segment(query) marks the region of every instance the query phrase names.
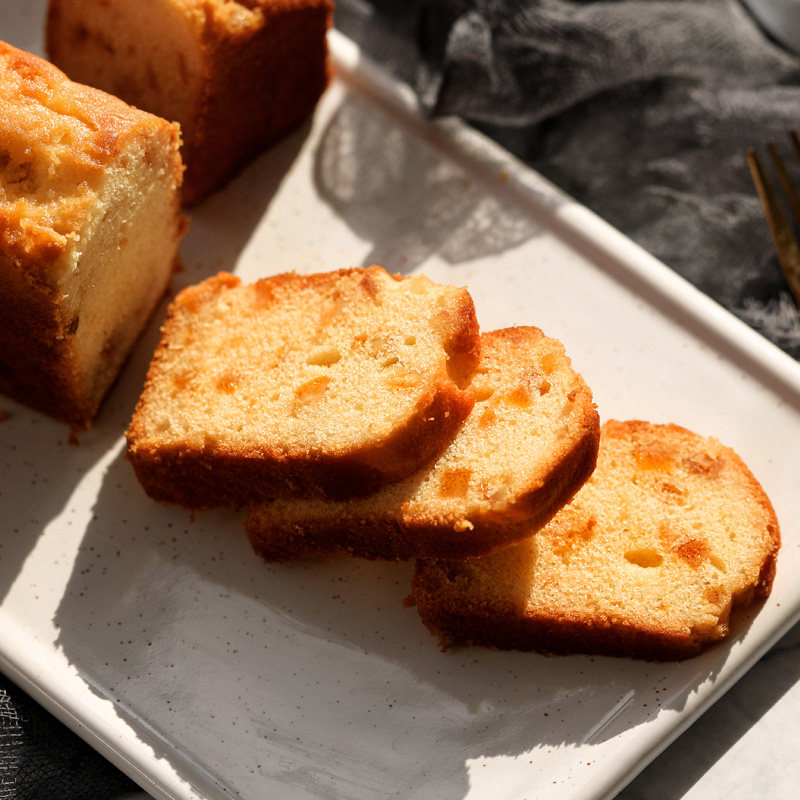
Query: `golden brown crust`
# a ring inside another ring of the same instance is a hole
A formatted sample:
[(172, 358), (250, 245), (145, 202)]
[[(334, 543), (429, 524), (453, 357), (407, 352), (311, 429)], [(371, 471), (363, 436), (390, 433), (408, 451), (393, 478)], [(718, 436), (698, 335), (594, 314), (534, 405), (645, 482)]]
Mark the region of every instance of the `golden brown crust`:
[(0, 41), (0, 94), (4, 99), (0, 122), (0, 252), (17, 267), (36, 274), (40, 280), (52, 283), (51, 273), (94, 202), (98, 183), (103, 178), (104, 170), (115, 162), (134, 138), (148, 135), (158, 125), (176, 144), (180, 141), (178, 128), (101, 91), (70, 81), (62, 71), (38, 57)]
[[(466, 480), (470, 464), (456, 457), (446, 469), (434, 463), (405, 481), (401, 487), (393, 487), (374, 497), (342, 503), (288, 502), (251, 508), (245, 527), (254, 550), (267, 561), (286, 561), (345, 553), (368, 559), (408, 559), (420, 557), (461, 558), (487, 554), (526, 538), (543, 525), (573, 496), (595, 468), (599, 438), (599, 420), (587, 385), (572, 372), (569, 383), (562, 391), (571, 393), (578, 412), (561, 438), (548, 443), (545, 436), (536, 440), (541, 448), (553, 453), (528, 473), (516, 477), (508, 491), (513, 493), (514, 501), (486, 504), (478, 511), (465, 512), (463, 506), (450, 507), (424, 495), (429, 505), (421, 509), (419, 500), (413, 500), (418, 485), (453, 476), (457, 484), (461, 475)], [(537, 369), (554, 356), (562, 365), (570, 363), (537, 328), (528, 327), (489, 332), (481, 336), (484, 361), (478, 372), (499, 370), (501, 378), (490, 385), (502, 386), (510, 382), (508, 376)], [(530, 423), (557, 426), (561, 420), (561, 407), (548, 412), (538, 411)], [(463, 442), (455, 441), (452, 449), (467, 448), (471, 431), (469, 419), (459, 434)], [(520, 352), (530, 354), (523, 370), (511, 365), (512, 353), (519, 359)], [(481, 447), (480, 436), (471, 435), (472, 446)], [(475, 407), (474, 414), (487, 414), (486, 407)], [(451, 458), (447, 450), (440, 456), (443, 463)], [(467, 500), (466, 482), (462, 488)], [(533, 446), (528, 438), (524, 446)]]
[[(409, 390), (416, 404), (393, 419), (386, 432), (370, 436), (360, 430), (356, 441), (343, 447), (319, 442), (312, 448), (304, 438), (298, 445), (281, 436), (269, 438), (255, 432), (244, 444), (210, 435), (200, 445), (179, 434), (172, 439), (152, 432), (155, 402), (177, 364), (186, 365), (185, 354), (175, 342), (193, 339), (194, 316), (228, 292), (240, 290), (248, 305), (247, 318), (231, 319), (227, 337), (236, 337), (237, 326), (252, 330), (273, 329), (287, 303), (297, 309), (297, 298), (303, 296), (303, 311), (324, 339), (326, 327), (333, 319), (349, 328), (344, 306), (350, 313), (353, 303), (342, 305), (341, 292), (376, 292), (375, 283), (403, 283), (376, 266), (309, 275), (281, 274), (242, 288), (237, 278), (223, 273), (181, 292), (170, 307), (160, 343), (153, 358), (144, 389), (128, 431), (128, 456), (146, 492), (156, 500), (199, 508), (264, 501), (276, 496), (312, 495), (333, 498), (352, 497), (401, 478), (435, 456), (445, 446), (474, 404), (471, 392), (459, 388), (445, 370), (432, 364), (420, 383)], [(449, 305), (438, 334), (444, 344), (456, 339), (462, 352), (452, 354), (460, 373), (474, 369), (475, 344), (479, 338), (473, 303), (466, 290), (429, 284), (434, 296), (446, 299)], [(237, 356), (236, 369), (249, 370), (250, 349)], [(306, 354), (304, 342), (283, 341), (280, 347)], [(183, 409), (180, 391), (190, 391), (181, 383), (173, 408)], [(270, 356), (278, 369), (286, 354), (283, 350)], [(219, 384), (223, 391), (234, 391), (234, 382)], [(322, 418), (318, 424), (336, 424)]]
[(137, 429), (134, 423), (128, 431), (129, 442), (128, 457), (144, 490), (155, 501), (180, 505), (191, 510), (226, 506), (239, 507), (251, 502), (264, 501), (276, 496), (321, 495), (335, 497), (351, 496), (363, 487), (372, 487), (384, 483), (385, 477), (356, 458), (338, 455), (320, 456), (311, 460), (300, 455), (288, 456), (277, 448), (261, 447), (257, 451), (225, 454), (188, 445), (148, 448), (136, 444)]
[(204, 69), (203, 94), (198, 98), (192, 138), (187, 144), (185, 158), (188, 166), (184, 189), (184, 201), (190, 205), (199, 202), (226, 182), (259, 153), (298, 128), (310, 117), (329, 80), (325, 34), (331, 23), (333, 3), (328, 0), (306, 0), (292, 3), (253, 3), (263, 11), (258, 30), (232, 32), (221, 25), (218, 17), (210, 17), (203, 34)]
[(9, 115), (3, 119), (4, 125), (18, 125), (21, 130), (29, 130), (31, 125), (41, 124), (40, 108), (49, 108), (59, 115), (57, 122), (61, 136), (67, 141), (79, 141), (82, 147), (73, 154), (82, 166), (106, 166), (120, 153), (120, 139), (128, 136), (137, 123), (153, 124), (153, 115), (132, 106), (112, 95), (72, 80), (60, 69), (46, 60), (0, 41), (0, 60), (3, 64), (4, 89), (15, 92), (20, 103), (9, 105)]
[(681, 660), (698, 654), (707, 642), (694, 635), (682, 636), (660, 630), (599, 617), (595, 619), (543, 614), (534, 617), (510, 611), (499, 615), (497, 610), (479, 607), (460, 609), (441, 607), (416, 599), (425, 597), (428, 591), (436, 591), (435, 587), (426, 586), (425, 579), (415, 579), (414, 590), (406, 605), (423, 605), (424, 623), (437, 637), (440, 647), (445, 650), (453, 646), (483, 646), (492, 648), (539, 652), (552, 655), (580, 653), (635, 658), (654, 661)]
[[(732, 450), (675, 425), (657, 425), (637, 420), (606, 423), (602, 429), (601, 452), (596, 472), (583, 491), (535, 537), (489, 558), (469, 561), (418, 561), (408, 604), (416, 603), (423, 623), (439, 638), (441, 645), (470, 644), (553, 653), (582, 652), (660, 660), (686, 658), (728, 634), (731, 610), (770, 593), (780, 539), (778, 522), (768, 498), (748, 468)], [(703, 528), (704, 505), (714, 503)]]
[[(238, 3), (215, 0), (177, 0), (165, 4), (173, 15), (182, 15), (190, 38), (187, 53), (165, 41), (131, 41), (126, 22), (140, 14), (139, 3), (68, 3), (61, 0), (50, 0), (47, 27), (47, 49), (51, 59), (75, 78), (115, 93), (130, 103), (181, 123), (185, 142), (183, 155), (187, 168), (183, 189), (185, 204), (196, 204), (222, 185), (257, 154), (301, 126), (311, 115), (329, 79), (326, 36), (332, 17), (332, 0), (250, 0)], [(174, 59), (166, 59), (163, 50), (172, 46)], [(182, 91), (184, 95), (177, 104), (174, 95)]]
[(0, 392), (36, 410), (58, 418), (77, 429), (85, 427), (95, 410), (86, 406), (87, 399), (80, 396), (70, 365), (68, 322), (59, 315), (59, 298), (51, 287), (36, 279), (35, 270), (26, 271), (17, 260), (5, 259), (0, 252), (0, 280), (3, 308), (0, 316)]

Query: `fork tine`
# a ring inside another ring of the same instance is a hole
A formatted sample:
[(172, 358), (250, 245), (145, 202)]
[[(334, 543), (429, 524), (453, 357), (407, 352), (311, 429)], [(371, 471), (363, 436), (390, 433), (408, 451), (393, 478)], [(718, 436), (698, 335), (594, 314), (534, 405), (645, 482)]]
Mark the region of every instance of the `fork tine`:
[(788, 131), (790, 140), (792, 144), (796, 158), (800, 163), (800, 138), (796, 129), (792, 128)]
[[(774, 168), (789, 205), (791, 211), (796, 223), (800, 226), (800, 197), (789, 175), (783, 160), (778, 151), (774, 141), (770, 140), (767, 145), (767, 149)], [(797, 145), (800, 149), (800, 141), (797, 141)], [(791, 142), (795, 145), (795, 138)]]
[(769, 228), (783, 273), (796, 302), (800, 307), (800, 246), (781, 208), (775, 189), (767, 176), (760, 158), (753, 148), (747, 150), (747, 159), (753, 179), (766, 215)]

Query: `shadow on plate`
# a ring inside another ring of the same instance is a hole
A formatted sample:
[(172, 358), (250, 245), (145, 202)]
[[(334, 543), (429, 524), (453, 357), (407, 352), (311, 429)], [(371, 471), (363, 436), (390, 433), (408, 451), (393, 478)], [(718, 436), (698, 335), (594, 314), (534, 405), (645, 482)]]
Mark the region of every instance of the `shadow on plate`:
[(72, 443), (68, 426), (0, 396), (0, 493), (2, 532), (0, 555), (0, 598), (4, 597), (39, 538), (54, 520), (67, 528), (83, 523), (81, 517), (71, 518), (71, 496), (97, 463), (118, 445), (120, 433), (126, 429), (141, 389), (148, 366), (159, 337), (159, 327), (165, 312), (167, 300), (163, 299), (136, 345), (104, 402), (91, 428), (78, 434)]
[[(548, 657), (535, 654), (460, 647), (443, 654), (414, 611), (401, 607), (410, 583), (411, 565), (360, 561), (346, 558), (281, 565), (264, 565), (251, 551), (242, 526), (244, 512), (218, 510), (195, 513), (152, 503), (143, 493), (121, 452), (108, 468), (68, 584), (55, 617), (61, 650), (88, 682), (113, 701), (159, 757), (177, 764), (171, 741), (189, 758), (207, 767), (209, 787), (222, 775), (244, 796), (274, 783), (322, 797), (374, 798), (377, 787), (401, 787), (405, 797), (461, 798), (467, 793), (476, 764), (486, 757), (507, 756), (535, 775), (542, 760), (568, 755), (571, 745), (601, 743), (653, 719), (664, 709), (679, 712), (701, 683), (715, 674), (748, 626), (748, 615), (737, 620), (734, 640), (685, 662), (663, 664), (589, 656)], [(770, 704), (789, 686), (777, 684), (763, 703)]]
[(38, 539), (50, 522), (61, 514), (71, 494), (83, 476), (103, 453), (102, 447), (79, 447), (69, 444), (69, 427), (32, 411), (0, 396), (0, 408), (3, 418), (0, 428), (0, 496), (2, 528), (0, 543), (0, 599), (4, 598)]
[(484, 186), (453, 159), (445, 158), (432, 145), (391, 119), (371, 102), (356, 94), (346, 93), (343, 101), (325, 127), (315, 151), (314, 182), (321, 198), (363, 239), (373, 245), (363, 264), (380, 264), (393, 272), (408, 272), (435, 255), (451, 265), (492, 255), (519, 245), (540, 233), (541, 228), (527, 216), (502, 204), (496, 195), (497, 187)]
[(201, 204), (185, 211), (190, 221), (188, 231), (180, 248), (184, 269), (173, 280), (176, 291), (188, 285), (196, 283), (222, 270), (233, 272), (242, 251), (254, 235), (269, 206), (302, 149), (311, 129), (310, 120), (298, 130), (267, 150), (250, 163), (227, 185), (212, 195)]

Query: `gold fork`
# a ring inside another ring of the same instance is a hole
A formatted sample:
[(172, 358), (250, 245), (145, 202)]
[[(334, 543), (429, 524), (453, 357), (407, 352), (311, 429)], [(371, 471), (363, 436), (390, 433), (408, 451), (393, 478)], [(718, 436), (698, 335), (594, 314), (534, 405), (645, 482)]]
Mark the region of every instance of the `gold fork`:
[[(796, 303), (800, 307), (800, 245), (792, 227), (785, 216), (776, 191), (768, 177), (761, 160), (754, 148), (748, 148), (747, 159), (756, 188), (766, 215), (769, 228), (783, 273)], [(795, 221), (800, 227), (800, 197), (773, 140), (767, 143), (767, 151)], [(800, 138), (796, 130), (792, 129), (788, 133), (795, 156), (800, 162)]]

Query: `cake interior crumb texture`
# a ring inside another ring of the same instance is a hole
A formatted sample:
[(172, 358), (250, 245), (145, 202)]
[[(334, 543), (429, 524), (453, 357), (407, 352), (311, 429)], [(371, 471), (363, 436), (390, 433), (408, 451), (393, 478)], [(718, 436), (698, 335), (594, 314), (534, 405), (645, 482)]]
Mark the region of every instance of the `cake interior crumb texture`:
[(185, 223), (179, 212), (180, 159), (178, 126), (127, 106), (117, 99), (67, 80), (61, 72), (38, 57), (0, 44), (0, 280), (2, 287), (0, 322), (0, 390), (79, 428), (87, 426), (169, 281)]
[(174, 301), (128, 434), (131, 458), (152, 494), (187, 505), (204, 504), (197, 481), (207, 484), (207, 504), (230, 489), (242, 502), (285, 492), (322, 490), (309, 476), (336, 484), (349, 495), (368, 488), (354, 480), (360, 464), (366, 481), (372, 471), (388, 478), (407, 473), (443, 447), (472, 406), (472, 395), (465, 387), (477, 363), (479, 337), (473, 303), (465, 289), (433, 283), (423, 276), (395, 279), (378, 266), (305, 276), (288, 273), (244, 285), (225, 272), (183, 292)]
[(193, 205), (222, 184), (259, 152), (300, 126), (311, 114), (328, 81), (326, 33), (332, 19), (332, 0), (113, 0), (50, 0), (47, 28), (47, 50), (52, 61), (74, 79), (110, 92), (130, 103), (181, 125), (187, 171), (184, 186), (184, 201)]
[(740, 458), (728, 447), (673, 425), (610, 421), (603, 426), (597, 470), (572, 501), (537, 534), (518, 545), (488, 557), (461, 562), (418, 561), (413, 591), (422, 619), (445, 645), (470, 642), (502, 647), (560, 652), (580, 651), (655, 658), (681, 658), (696, 653), (705, 644), (728, 635), (731, 609), (770, 594), (780, 540), (779, 525), (767, 496)]
[(251, 508), (246, 525), (254, 549), (267, 560), (277, 561), (347, 552), (360, 557), (376, 558), (451, 557), (485, 554), (522, 539), (544, 523), (576, 492), (595, 466), (600, 426), (590, 391), (579, 374), (574, 371), (561, 343), (533, 327), (516, 327), (481, 334), (481, 360), (470, 385), (476, 400), (471, 413), (440, 457), (400, 483), (388, 485), (372, 495), (336, 503), (307, 498), (278, 500)]

